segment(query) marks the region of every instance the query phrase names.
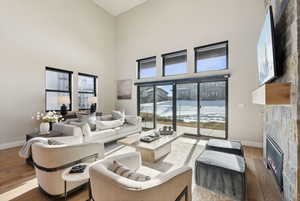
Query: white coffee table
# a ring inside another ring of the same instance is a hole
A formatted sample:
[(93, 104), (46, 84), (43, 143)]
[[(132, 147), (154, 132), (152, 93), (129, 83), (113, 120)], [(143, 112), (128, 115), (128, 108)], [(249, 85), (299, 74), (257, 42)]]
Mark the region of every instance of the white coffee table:
[(137, 151), (141, 153), (142, 159), (145, 162), (149, 163), (153, 163), (166, 155), (171, 152), (171, 143), (183, 135), (183, 133), (176, 133), (175, 131), (173, 135), (171, 135), (161, 136), (161, 138), (152, 142), (148, 143), (140, 141), (140, 138), (154, 133), (156, 131), (152, 130), (151, 131), (143, 132), (140, 134), (132, 135), (123, 139), (119, 140), (117, 143), (128, 146), (134, 147)]
[[(64, 181), (64, 196), (66, 201), (68, 196), (67, 191), (67, 182), (82, 182), (87, 181), (88, 183), (89, 197), (90, 198), (86, 201), (93, 200), (91, 192), (90, 182), (89, 169), (91, 165), (90, 163), (79, 163), (81, 164), (77, 164), (69, 168), (66, 169), (62, 174), (62, 178)], [(75, 173), (71, 174), (69, 173), (72, 168), (73, 167), (80, 165), (86, 165), (86, 167), (83, 173)]]

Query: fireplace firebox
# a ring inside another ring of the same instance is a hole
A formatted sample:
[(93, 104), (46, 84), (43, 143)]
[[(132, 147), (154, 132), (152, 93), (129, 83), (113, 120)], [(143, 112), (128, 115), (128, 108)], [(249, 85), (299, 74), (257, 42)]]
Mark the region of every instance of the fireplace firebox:
[(267, 166), (272, 172), (275, 177), (276, 181), (277, 182), (279, 186), (281, 191), (283, 191), (283, 163), (284, 155), (280, 147), (279, 146), (272, 137), (268, 136), (267, 135), (266, 142), (266, 152), (267, 162)]

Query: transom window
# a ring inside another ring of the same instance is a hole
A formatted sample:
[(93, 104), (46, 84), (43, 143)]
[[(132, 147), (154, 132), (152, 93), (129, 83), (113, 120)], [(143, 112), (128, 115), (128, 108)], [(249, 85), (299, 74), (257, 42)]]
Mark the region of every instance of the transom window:
[(80, 73), (78, 75), (78, 85), (79, 103), (79, 109), (82, 110), (86, 110), (90, 108), (91, 104), (89, 101), (90, 96), (91, 97), (95, 97), (97, 96), (96, 89), (97, 77), (98, 76), (86, 74)]
[(151, 57), (149, 58), (148, 58), (137, 60), (138, 64), (138, 79), (148, 78), (155, 77), (156, 75), (156, 57)]
[(54, 68), (48, 67), (46, 67), (46, 111), (59, 111), (61, 107), (59, 103), (59, 97), (62, 96), (68, 96), (70, 99), (70, 104), (66, 105), (69, 112), (72, 108), (72, 85), (71, 87), (72, 73), (74, 72)]
[(163, 63), (163, 76), (167, 76), (183, 74), (187, 73), (187, 50), (183, 50), (181, 51), (175, 52), (162, 55)]
[(228, 69), (228, 42), (226, 41), (227, 42), (223, 42), (204, 46), (195, 48), (195, 72), (203, 72), (221, 70)]

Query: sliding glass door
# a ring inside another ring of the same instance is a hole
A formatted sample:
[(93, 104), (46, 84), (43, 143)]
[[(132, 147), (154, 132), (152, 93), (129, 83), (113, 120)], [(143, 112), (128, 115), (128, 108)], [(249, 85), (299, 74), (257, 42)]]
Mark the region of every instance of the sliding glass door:
[(160, 86), (156, 86), (155, 91), (155, 103), (156, 107), (155, 112), (156, 126), (157, 130), (165, 126), (169, 126), (173, 127), (173, 85), (162, 85)]
[(145, 129), (153, 129), (155, 128), (154, 121), (154, 87), (152, 86), (148, 86), (142, 87), (143, 86), (139, 87), (139, 114), (142, 118), (142, 127)]
[(199, 127), (200, 135), (205, 136), (221, 138), (226, 138), (227, 116), (227, 83), (224, 81), (220, 81), (216, 82), (210, 82), (200, 83), (200, 112)]
[(187, 83), (183, 84), (177, 84), (176, 87), (176, 128), (177, 132), (185, 133), (188, 134), (197, 135), (198, 133), (198, 83)]
[(150, 129), (159, 129), (165, 126), (171, 127), (178, 132), (196, 136), (205, 136), (219, 138), (227, 138), (227, 80), (215, 81), (210, 81), (176, 82), (166, 84), (156, 83), (150, 86), (139, 86), (138, 92), (139, 102), (138, 110), (143, 119), (143, 128)]

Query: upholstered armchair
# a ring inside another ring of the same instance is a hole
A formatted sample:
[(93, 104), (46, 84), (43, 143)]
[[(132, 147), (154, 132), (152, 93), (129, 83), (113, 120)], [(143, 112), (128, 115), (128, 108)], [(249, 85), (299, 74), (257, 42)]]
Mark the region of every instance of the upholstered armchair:
[[(47, 145), (40, 143), (36, 143), (32, 145), (32, 154), (36, 175), (40, 188), (47, 194), (53, 196), (59, 196), (63, 195), (64, 191), (64, 182), (61, 175), (64, 170), (79, 163), (89, 161), (93, 162), (97, 159), (103, 159), (104, 155), (104, 143), (85, 143), (66, 145), (68, 144), (58, 145)], [(70, 191), (82, 185), (89, 181), (85, 181), (80, 183), (74, 182), (68, 184), (67, 191)]]
[[(140, 153), (135, 152), (125, 154), (111, 157), (94, 163), (90, 169), (90, 176), (92, 195), (95, 201), (191, 201), (192, 199), (191, 195), (192, 179), (192, 169), (189, 167), (182, 167), (166, 173), (162, 173), (148, 167), (142, 166), (141, 157)], [(138, 172), (151, 177), (151, 180), (142, 182), (134, 181), (118, 175), (113, 172), (109, 169), (114, 160), (115, 160)]]

